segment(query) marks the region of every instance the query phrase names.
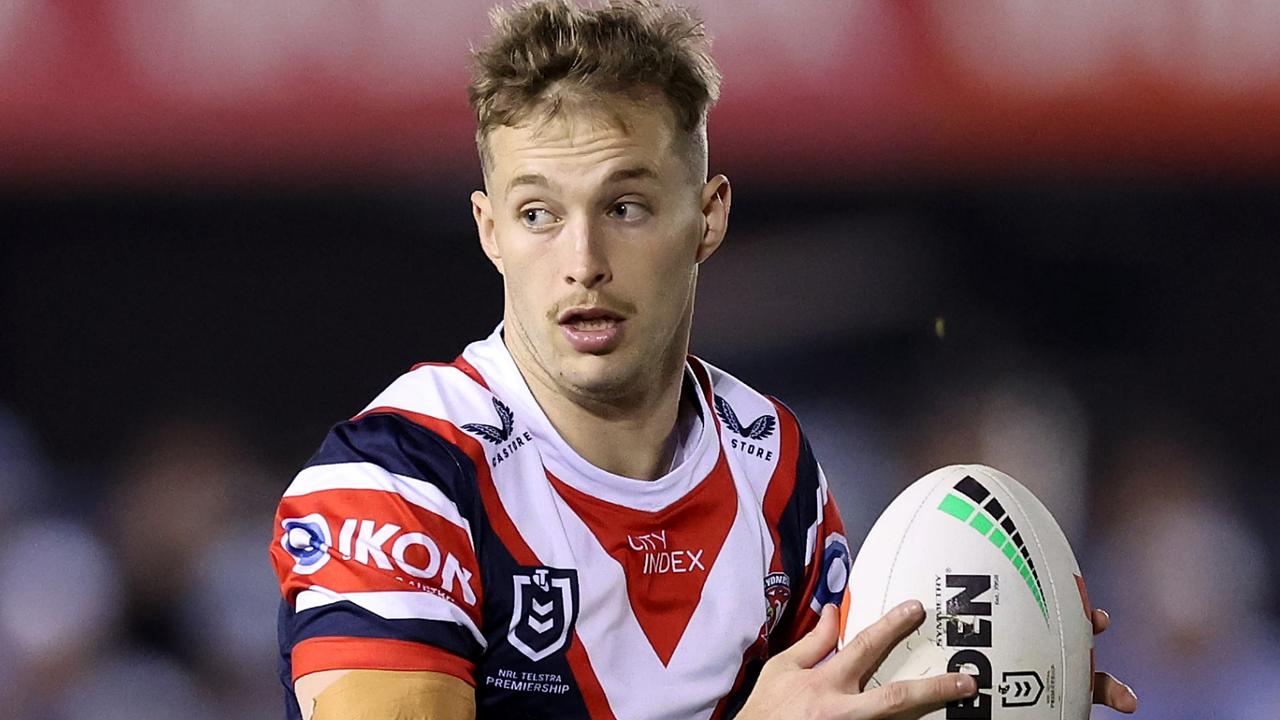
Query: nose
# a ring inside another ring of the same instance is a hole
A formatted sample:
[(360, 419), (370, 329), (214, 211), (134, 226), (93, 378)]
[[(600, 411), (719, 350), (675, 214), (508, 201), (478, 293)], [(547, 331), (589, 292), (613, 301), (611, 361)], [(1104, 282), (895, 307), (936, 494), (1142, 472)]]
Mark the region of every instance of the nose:
[(565, 280), (569, 285), (580, 285), (585, 288), (590, 289), (610, 281), (612, 277), (606, 252), (604, 240), (590, 221), (586, 219), (580, 219), (566, 228), (565, 238), (570, 246), (570, 255)]

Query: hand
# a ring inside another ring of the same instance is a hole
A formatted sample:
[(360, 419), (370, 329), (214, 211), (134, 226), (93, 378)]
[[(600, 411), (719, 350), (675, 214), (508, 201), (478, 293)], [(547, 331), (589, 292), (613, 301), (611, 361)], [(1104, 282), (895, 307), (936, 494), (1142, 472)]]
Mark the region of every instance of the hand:
[[(1137, 697), (1132, 689), (1108, 673), (1102, 672), (1095, 673), (1093, 703), (1101, 704), (1124, 713), (1134, 713), (1137, 708)], [(1103, 609), (1093, 609), (1091, 617), (1094, 635), (1099, 635), (1107, 629), (1110, 623), (1109, 616)]]
[(838, 632), (838, 614), (834, 605), (824, 606), (817, 627), (788, 649), (769, 660), (762, 669), (758, 682), (738, 716), (740, 720), (780, 719), (785, 718), (860, 720), (884, 719), (905, 720), (917, 718), (945, 706), (948, 702), (973, 696), (977, 690), (974, 678), (964, 673), (950, 673), (926, 678), (895, 682), (863, 692), (864, 685), (894, 646), (921, 624), (926, 614), (919, 601), (908, 601), (896, 607), (860, 633), (844, 648), (819, 667), (814, 666), (836, 648)]

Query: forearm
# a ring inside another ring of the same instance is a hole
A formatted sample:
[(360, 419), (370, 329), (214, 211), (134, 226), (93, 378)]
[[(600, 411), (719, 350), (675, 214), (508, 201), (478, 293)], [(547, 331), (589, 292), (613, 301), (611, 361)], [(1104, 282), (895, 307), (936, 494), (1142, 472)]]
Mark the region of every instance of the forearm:
[(296, 688), (304, 717), (310, 720), (475, 720), (475, 703), (474, 688), (461, 680), (445, 673), (377, 670), (349, 670), (324, 678), (312, 678), (312, 682), (304, 683), (309, 677), (300, 678)]

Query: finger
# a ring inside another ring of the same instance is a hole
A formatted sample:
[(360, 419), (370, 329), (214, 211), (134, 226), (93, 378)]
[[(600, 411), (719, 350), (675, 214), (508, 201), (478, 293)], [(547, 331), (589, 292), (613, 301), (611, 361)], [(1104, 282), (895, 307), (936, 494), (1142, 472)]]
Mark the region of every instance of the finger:
[(847, 696), (843, 710), (844, 714), (837, 713), (838, 717), (861, 718), (876, 718), (905, 716), (916, 717), (943, 708), (947, 703), (973, 696), (977, 691), (976, 681), (972, 676), (962, 673), (949, 673), (926, 678), (898, 681), (852, 696)]
[(923, 621), (925, 613), (922, 604), (915, 600), (909, 600), (895, 607), (874, 623), (860, 632), (838, 652), (829, 664), (831, 673), (843, 681), (856, 678), (859, 690), (865, 682), (865, 678), (870, 676), (894, 647)]
[(1105, 610), (1099, 609), (1094, 609), (1091, 614), (1091, 618), (1094, 635), (1098, 635), (1108, 629), (1110, 622), (1109, 614)]
[(800, 668), (811, 668), (835, 649), (838, 632), (838, 620), (835, 604), (823, 605), (817, 625), (808, 633), (790, 647), (775, 657), (776, 661)]
[(1131, 688), (1108, 673), (1098, 671), (1095, 675), (1093, 703), (1102, 704), (1115, 710), (1126, 713), (1132, 713), (1136, 711), (1138, 703), (1137, 695)]

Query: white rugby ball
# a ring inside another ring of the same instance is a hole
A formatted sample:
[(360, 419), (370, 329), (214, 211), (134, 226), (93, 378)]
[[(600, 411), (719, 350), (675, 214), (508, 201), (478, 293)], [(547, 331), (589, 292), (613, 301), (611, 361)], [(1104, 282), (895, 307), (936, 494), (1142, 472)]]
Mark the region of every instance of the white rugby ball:
[(1086, 720), (1090, 713), (1093, 639), (1088, 601), (1081, 573), (1064, 534), (1044, 506), (1022, 484), (998, 470), (979, 465), (953, 465), (931, 472), (904, 490), (881, 515), (865, 539), (853, 565), (841, 612), (840, 647), (894, 606), (911, 598), (921, 601), (927, 614), (920, 628), (894, 648), (867, 685), (871, 687), (898, 680), (961, 671), (977, 676), (979, 695), (925, 716), (926, 720), (973, 720), (991, 718), (1030, 720)]

